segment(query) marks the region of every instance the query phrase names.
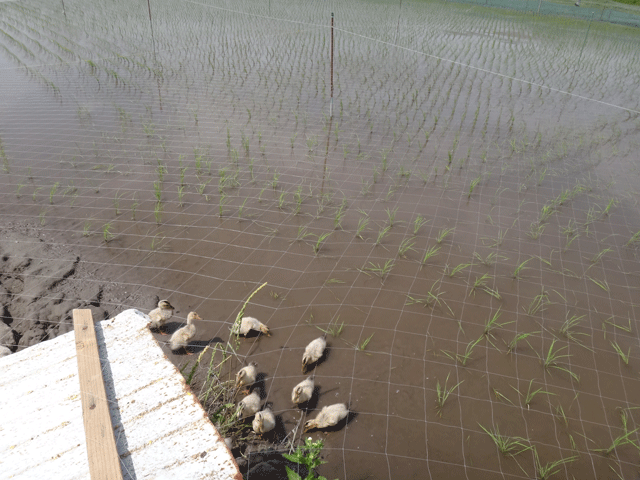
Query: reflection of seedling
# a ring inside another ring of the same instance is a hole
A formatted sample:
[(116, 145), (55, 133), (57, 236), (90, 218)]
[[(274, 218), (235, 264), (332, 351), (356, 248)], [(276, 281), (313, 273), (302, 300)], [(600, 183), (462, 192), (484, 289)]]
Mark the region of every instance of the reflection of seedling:
[(498, 236), (494, 239), (489, 238), (485, 238), (481, 239), (483, 243), (483, 245), (487, 245), (490, 248), (498, 247), (501, 246), (508, 230), (509, 229), (505, 230), (500, 229), (498, 232)]
[(436, 401), (437, 407), (436, 407), (440, 416), (442, 415), (442, 410), (448, 398), (459, 386), (464, 381), (461, 381), (455, 385), (448, 388), (447, 385), (450, 374), (450, 371), (446, 378), (443, 386), (441, 386), (439, 380), (437, 380), (436, 389), (437, 397)]
[(596, 254), (596, 255), (591, 258), (591, 263), (594, 264), (601, 260), (604, 255), (612, 251), (614, 251), (610, 248), (605, 248)]
[(506, 456), (514, 456), (524, 452), (533, 448), (531, 445), (526, 445), (527, 440), (521, 437), (511, 437), (500, 434), (498, 426), (494, 426), (492, 432), (483, 426), (484, 425), (478, 424), (490, 437), (494, 442), (500, 453)]
[(46, 222), (45, 218), (47, 213), (47, 211), (46, 210), (42, 210), (39, 215), (40, 223), (40, 225), (44, 226)]
[(545, 391), (543, 391), (541, 387), (536, 390), (532, 390), (532, 384), (535, 379), (531, 379), (526, 394), (524, 394), (515, 387), (511, 386), (524, 400), (525, 404), (528, 410), (532, 402), (536, 395), (541, 394), (553, 395), (555, 394)]
[(587, 276), (591, 281), (606, 292), (610, 292), (610, 288), (606, 280), (602, 281), (592, 278), (594, 277)]
[(338, 229), (341, 228), (341, 224), (346, 212), (345, 213), (347, 202), (346, 198), (343, 198), (343, 200), (339, 208), (336, 212), (334, 219), (334, 229)]
[(296, 238), (293, 240), (294, 242), (299, 241), (304, 241), (305, 237), (313, 236), (313, 234), (307, 231), (307, 227), (305, 226), (299, 226)]
[(154, 216), (157, 224), (160, 224), (162, 219), (162, 213), (164, 209), (164, 204), (163, 206), (162, 202), (158, 201), (155, 205), (154, 210)]

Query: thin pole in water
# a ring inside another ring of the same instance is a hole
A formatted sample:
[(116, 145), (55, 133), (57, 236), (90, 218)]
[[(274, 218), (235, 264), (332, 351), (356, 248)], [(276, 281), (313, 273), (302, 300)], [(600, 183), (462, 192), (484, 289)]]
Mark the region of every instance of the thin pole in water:
[(330, 72), (331, 79), (330, 80), (331, 84), (330, 103), (330, 116), (332, 119), (333, 105), (333, 92), (334, 88), (333, 83), (333, 79), (334, 45), (334, 14), (332, 11), (331, 18), (331, 51)]
[(594, 16), (595, 11), (591, 13), (591, 18), (585, 36), (584, 40), (579, 57), (578, 62), (578, 70), (580, 67), (580, 63), (581, 57), (583, 53), (584, 47), (585, 47), (589, 32)]
[(65, 1), (61, 0), (63, 11), (65, 19), (65, 21), (67, 20), (66, 11), (64, 4), (64, 2)]

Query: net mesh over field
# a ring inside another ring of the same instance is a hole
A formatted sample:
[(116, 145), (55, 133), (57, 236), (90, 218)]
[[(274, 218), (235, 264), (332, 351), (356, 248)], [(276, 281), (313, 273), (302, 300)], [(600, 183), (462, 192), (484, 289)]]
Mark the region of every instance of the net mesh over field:
[[(168, 298), (177, 310), (170, 326), (175, 329), (193, 309), (201, 315), (193, 349), (226, 341), (241, 304), (256, 287), (267, 281), (245, 310), (268, 325), (273, 336), (243, 339), (237, 354), (242, 361), (256, 361), (264, 378), (262, 393), (289, 432), (304, 414), (291, 406), (291, 388), (299, 382), (303, 347), (327, 330), (327, 357), (315, 368), (318, 407), (347, 401), (354, 415), (337, 432), (309, 434), (325, 440), (323, 475), (329, 478), (378, 478), (637, 478), (640, 460), (640, 338), (638, 333), (640, 116), (638, 30), (624, 25), (508, 11), (453, 2), (206, 1), (21, 1), (0, 3), (0, 187), (3, 231), (18, 229), (54, 248), (71, 247), (87, 274), (78, 288), (109, 278), (109, 297), (101, 290), (92, 302), (109, 302), (112, 312), (131, 307), (149, 310), (159, 298)], [(0, 274), (5, 322), (15, 331), (35, 320), (63, 331), (72, 321), (54, 309), (46, 319), (21, 316), (11, 310), (35, 300), (28, 281), (50, 275), (49, 302), (61, 302), (60, 282), (68, 276), (34, 266), (61, 260), (52, 253), (25, 265), (6, 254)], [(330, 13), (335, 13), (334, 103), (330, 118)], [(28, 335), (14, 339), (23, 349)]]
[(612, 6), (610, 2), (579, 2), (571, 1), (557, 2), (526, 0), (451, 0), (456, 2), (512, 10), (531, 14), (542, 15), (560, 16), (584, 20), (592, 20), (608, 22), (627, 26), (640, 27), (640, 7), (616, 3)]

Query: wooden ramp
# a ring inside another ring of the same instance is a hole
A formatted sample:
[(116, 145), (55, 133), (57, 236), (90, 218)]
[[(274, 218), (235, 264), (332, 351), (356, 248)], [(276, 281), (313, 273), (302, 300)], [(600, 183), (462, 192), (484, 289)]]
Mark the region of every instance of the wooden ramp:
[[(168, 360), (147, 328), (148, 317), (137, 310), (128, 310), (111, 319), (96, 323), (96, 334), (104, 384), (123, 479), (166, 479), (242, 479), (230, 452), (175, 366)], [(81, 400), (75, 334), (71, 332), (0, 359), (0, 479), (89, 480), (90, 476)]]

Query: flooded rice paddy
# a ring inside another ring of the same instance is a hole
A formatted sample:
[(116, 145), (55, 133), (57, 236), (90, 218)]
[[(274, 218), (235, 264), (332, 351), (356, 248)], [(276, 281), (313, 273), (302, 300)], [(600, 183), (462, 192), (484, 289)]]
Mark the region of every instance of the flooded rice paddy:
[[(84, 262), (123, 290), (113, 310), (150, 307), (130, 302), (137, 292), (168, 299), (177, 308), (175, 327), (194, 309), (201, 315), (194, 348), (229, 338), (229, 329), (244, 299), (266, 281), (245, 312), (268, 324), (273, 336), (242, 340), (238, 355), (265, 374), (264, 392), (289, 432), (303, 415), (290, 405), (290, 391), (301, 379), (301, 355), (308, 342), (329, 330), (327, 358), (317, 367), (318, 407), (345, 401), (356, 415), (339, 431), (311, 436), (325, 439), (323, 476), (348, 479), (443, 478), (637, 478), (640, 466), (640, 338), (637, 324), (640, 270), (639, 117), (640, 33), (635, 29), (428, 1), (398, 5), (385, 2), (201, 1), (112, 2), (27, 0), (0, 3), (0, 188), (3, 230), (22, 223), (36, 226), (50, 242), (73, 245)], [(329, 117), (330, 13), (336, 13), (333, 117)], [(165, 348), (177, 366), (187, 359)]]

